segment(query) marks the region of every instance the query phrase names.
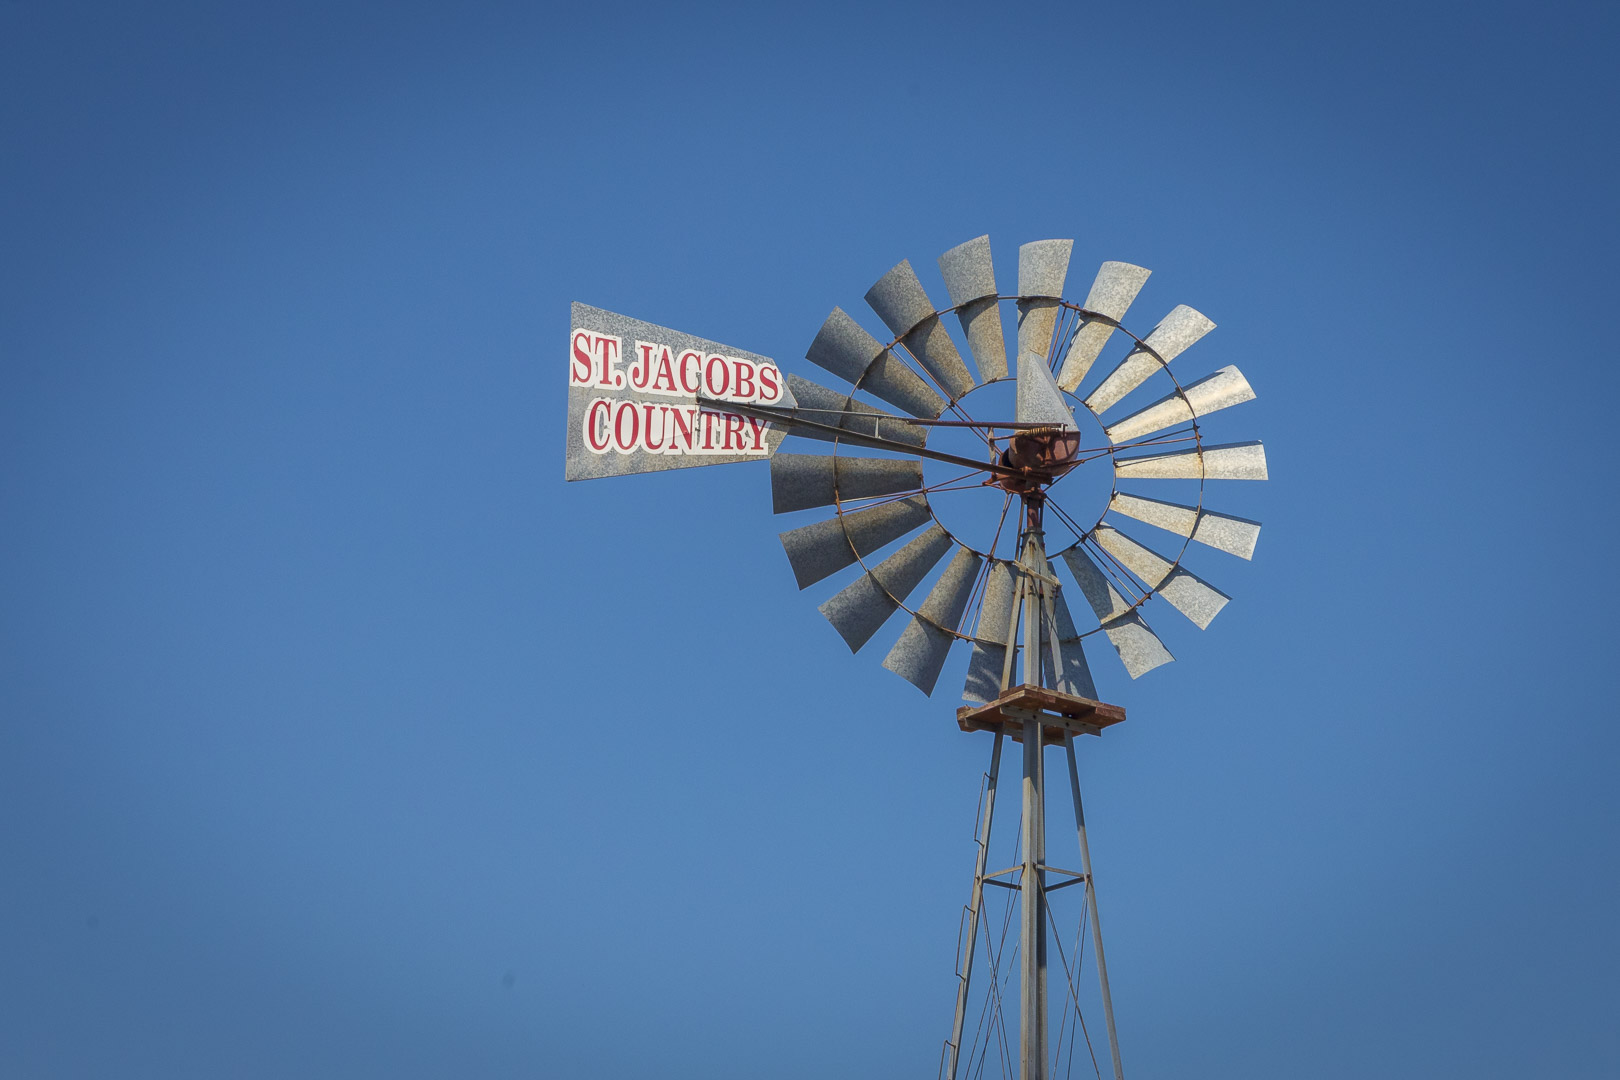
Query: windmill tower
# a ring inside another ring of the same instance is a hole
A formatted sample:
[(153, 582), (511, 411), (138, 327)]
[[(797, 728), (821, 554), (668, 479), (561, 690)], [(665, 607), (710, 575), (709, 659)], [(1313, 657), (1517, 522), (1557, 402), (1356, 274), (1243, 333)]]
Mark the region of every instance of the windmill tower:
[[(1108, 641), (1132, 679), (1173, 658), (1143, 617), (1143, 607), (1157, 597), (1203, 629), (1229, 599), (1182, 564), (1192, 542), (1250, 559), (1260, 526), (1203, 507), (1207, 481), (1266, 479), (1260, 443), (1206, 443), (1203, 418), (1255, 395), (1232, 366), (1183, 386), (1169, 364), (1214, 327), (1200, 312), (1178, 305), (1142, 338), (1122, 323), (1150, 272), (1127, 263), (1103, 262), (1083, 303), (1062, 298), (1073, 241), (1041, 240), (1019, 249), (1017, 292), (1000, 294), (986, 236), (946, 251), (938, 262), (952, 305), (937, 310), (908, 261), (895, 266), (868, 291), (866, 301), (892, 337), (881, 341), (841, 308), (833, 309), (805, 356), (850, 386), (836, 390), (782, 371), (769, 359), (576, 303), (571, 330), (567, 476), (573, 479), (768, 458), (775, 513), (832, 509), (832, 516), (783, 532), (782, 542), (800, 589), (859, 568), (819, 609), (854, 651), (860, 651), (898, 611), (908, 615), (882, 664), (930, 695), (956, 642), (969, 645), (960, 730), (993, 735), (973, 882), (959, 957), (955, 1015), (939, 1071), (951, 1080), (967, 1073), (963, 1042), (980, 939), (996, 959), (984, 914), (987, 885), (1017, 895), (1018, 1067), (1022, 1080), (1044, 1080), (1052, 1065), (1047, 990), (1051, 893), (1081, 885), (1114, 1076), (1123, 1078), (1081, 798), (1074, 740), (1125, 720), (1124, 708), (1099, 701), (1084, 650), (1085, 639)], [(1068, 766), (1080, 869), (1047, 863), (1045, 749), (1061, 746)], [(992, 872), (989, 854), (1003, 743), (1022, 744), (1018, 863)], [(939, 513), (942, 500), (972, 492), (1000, 497), (1000, 514), (980, 514), (987, 541)], [(1094, 518), (1069, 512), (1066, 479), (1084, 473), (1109, 482)], [(1072, 578), (1096, 622), (1083, 632), (1073, 620), (1059, 566)], [(1150, 382), (1160, 382), (1163, 396), (1114, 419), (1117, 404)], [(1062, 1023), (1082, 1023), (1074, 977), (1058, 943), (1067, 989)], [(1143, 481), (1168, 481), (1193, 497), (1173, 502), (1135, 493)], [(829, 443), (831, 454), (778, 453), (788, 435)], [(1170, 558), (1128, 534), (1144, 524), (1172, 541)], [(1003, 310), (1015, 317), (1015, 365), (1009, 365)], [(1003, 1013), (994, 965), (985, 1007)], [(977, 378), (945, 319), (953, 314)], [(953, 437), (966, 449), (939, 447)]]

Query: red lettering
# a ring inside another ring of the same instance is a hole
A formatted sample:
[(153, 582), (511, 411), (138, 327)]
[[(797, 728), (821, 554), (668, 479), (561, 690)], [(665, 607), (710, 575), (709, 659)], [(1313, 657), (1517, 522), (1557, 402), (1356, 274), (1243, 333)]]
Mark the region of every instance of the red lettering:
[(743, 449), (743, 429), (745, 425), (745, 419), (739, 415), (727, 413), (725, 417), (725, 428), (723, 446), (725, 450)]
[[(642, 407), (644, 414), (642, 446), (650, 452), (662, 452), (668, 438), (669, 426), (667, 418), (668, 406), (650, 403), (643, 403)], [(659, 436), (657, 442), (653, 441), (653, 417), (655, 412), (660, 413)]]
[[(640, 415), (635, 402), (621, 401), (615, 406), (613, 416), (613, 434), (614, 448), (621, 454), (628, 454), (637, 448), (640, 435)], [(629, 422), (627, 435), (626, 424), (627, 417)]]
[(715, 426), (719, 419), (719, 415), (705, 410), (702, 414), (703, 422), (703, 439), (702, 450), (715, 450), (714, 443)]
[(690, 454), (694, 447), (694, 435), (697, 422), (698, 411), (694, 408), (670, 408), (668, 416), (673, 425), (670, 440), (671, 449)]
[(753, 444), (749, 449), (756, 451), (765, 450), (765, 435), (769, 428), (768, 422), (748, 416), (747, 421), (749, 425)]
[(773, 403), (781, 398), (781, 388), (778, 377), (778, 371), (773, 365), (761, 365), (758, 370), (758, 374), (760, 387), (759, 400), (765, 403)]
[[(718, 399), (725, 396), (730, 385), (730, 373), (724, 357), (716, 355), (708, 358), (703, 369), (704, 385), (707, 396)], [(719, 370), (720, 378), (717, 386), (715, 378), (715, 371)]]
[(657, 346), (652, 344), (636, 342), (637, 357), (628, 370), (629, 378), (631, 387), (638, 391), (646, 390), (651, 376), (652, 352)]
[(592, 338), (588, 331), (578, 330), (572, 334), (571, 342), (570, 385), (589, 385), (592, 366), (590, 353)]
[(675, 382), (670, 353), (668, 347), (661, 347), (657, 370), (649, 385), (652, 392), (666, 392), (673, 395), (678, 392)]
[[(681, 353), (678, 359), (680, 384), (683, 392), (688, 395), (697, 395), (702, 388), (701, 381), (701, 372), (702, 358), (700, 354), (691, 350)], [(690, 372), (691, 378), (687, 378)]]
[(739, 358), (734, 360), (733, 375), (735, 400), (744, 401), (751, 401), (757, 396), (755, 382), (756, 366), (750, 361)]
[(591, 402), (585, 414), (583, 435), (587, 446), (593, 453), (604, 453), (610, 448), (609, 423), (608, 415), (611, 409), (611, 400), (604, 398), (598, 398)]
[(625, 381), (623, 374), (614, 369), (620, 358), (620, 342), (614, 337), (603, 335), (596, 338), (600, 372), (596, 385), (605, 388), (623, 388)]

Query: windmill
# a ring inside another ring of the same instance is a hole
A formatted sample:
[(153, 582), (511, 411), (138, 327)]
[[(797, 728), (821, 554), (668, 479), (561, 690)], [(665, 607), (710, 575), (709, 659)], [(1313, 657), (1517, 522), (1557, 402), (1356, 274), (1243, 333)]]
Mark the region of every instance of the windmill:
[[(956, 1008), (939, 1071), (954, 1080), (973, 1055), (962, 1047), (980, 934), (993, 949), (984, 916), (987, 885), (1015, 893), (1019, 916), (1019, 1074), (1025, 1080), (1049, 1076), (1048, 936), (1051, 893), (1081, 884), (1114, 1077), (1123, 1080), (1079, 784), (1074, 740), (1125, 720), (1124, 708), (1099, 701), (1085, 653), (1085, 640), (1106, 641), (1133, 679), (1173, 658), (1142, 612), (1155, 596), (1203, 630), (1230, 599), (1182, 564), (1193, 542), (1247, 560), (1254, 551), (1259, 524), (1204, 508), (1207, 482), (1267, 478), (1260, 442), (1206, 443), (1203, 419), (1255, 396), (1234, 366), (1183, 384), (1170, 365), (1215, 325), (1192, 307), (1176, 306), (1142, 337), (1123, 324), (1150, 271), (1121, 261), (1101, 264), (1082, 303), (1063, 299), (1073, 241), (1041, 240), (1020, 247), (1016, 293), (999, 292), (987, 236), (946, 251), (938, 260), (951, 305), (937, 309), (907, 260), (881, 277), (864, 298), (889, 335), (884, 342), (840, 307), (827, 318), (805, 356), (848, 386), (838, 390), (781, 370), (766, 357), (575, 303), (571, 325), (567, 475), (570, 480), (768, 458), (775, 513), (832, 512), (780, 535), (801, 590), (842, 574), (851, 579), (819, 609), (852, 650), (859, 652), (900, 612), (905, 617), (881, 664), (930, 695), (955, 644), (969, 650), (958, 727), (993, 734), (977, 830), (976, 866), (958, 954)], [(1062, 746), (1068, 768), (1081, 869), (1069, 871), (1046, 862), (1045, 759), (1047, 746)], [(988, 863), (1003, 741), (1023, 745), (1018, 864), (992, 872)], [(1092, 476), (1095, 517), (1069, 512), (1067, 491), (1077, 476)], [(1071, 577), (1091, 614), (1083, 631), (1074, 621), (1059, 566)], [(987, 513), (946, 521), (942, 501), (971, 495)], [(1062, 956), (1067, 988), (1063, 1023), (1081, 1020), (1073, 972)], [(823, 442), (828, 453), (779, 453), (787, 436)], [(1139, 492), (1151, 480), (1191, 493), (1175, 501)], [(1157, 382), (1163, 394), (1133, 409), (1121, 408), (1132, 393)], [(1001, 1014), (996, 976), (984, 999)], [(1015, 319), (1010, 365), (1004, 313)]]

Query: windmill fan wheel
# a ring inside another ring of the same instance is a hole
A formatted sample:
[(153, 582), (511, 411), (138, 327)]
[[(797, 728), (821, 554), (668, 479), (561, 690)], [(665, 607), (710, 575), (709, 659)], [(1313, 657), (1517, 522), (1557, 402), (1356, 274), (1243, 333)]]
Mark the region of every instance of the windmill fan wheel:
[[(1213, 322), (1188, 306), (1176, 306), (1143, 337), (1123, 322), (1150, 271), (1124, 262), (1103, 262), (1082, 302), (1063, 298), (1073, 241), (1044, 239), (1020, 247), (1016, 293), (998, 291), (988, 236), (948, 250), (938, 261), (951, 306), (936, 309), (909, 262), (903, 260), (875, 283), (864, 298), (891, 337), (881, 341), (839, 307), (828, 317), (805, 355), (849, 387), (836, 390), (790, 374), (796, 416), (813, 423), (788, 427), (788, 435), (830, 443), (831, 453), (778, 453), (771, 460), (773, 510), (779, 513), (831, 508), (833, 516), (780, 534), (800, 589), (856, 567), (855, 578), (819, 607), (851, 649), (859, 652), (898, 611), (909, 616), (882, 664), (931, 695), (953, 644), (971, 647), (964, 698), (991, 701), (1006, 682), (1019, 578), (1040, 577), (1051, 591), (1050, 635), (1060, 646), (1023, 680), (1092, 699), (1098, 697), (1082, 645), (1101, 633), (1133, 679), (1173, 658), (1144, 618), (1143, 606), (1156, 595), (1202, 630), (1230, 599), (1181, 564), (1192, 541), (1249, 560), (1260, 525), (1204, 507), (1208, 481), (1266, 479), (1266, 459), (1260, 442), (1210, 443), (1202, 431), (1203, 418), (1256, 396), (1235, 366), (1183, 384), (1170, 364), (1213, 329)], [(988, 544), (946, 526), (935, 503), (970, 488), (1001, 493), (1002, 515)], [(1070, 514), (1060, 485), (1067, 476), (1110, 472), (1106, 504)], [(980, 387), (1009, 382), (1017, 393), (1013, 416), (971, 416), (966, 398)], [(939, 452), (928, 441), (945, 431), (979, 440), (982, 458)], [(1091, 611), (1084, 628), (1076, 626), (1057, 567), (1063, 567)], [(1130, 411), (1118, 407), (1150, 381), (1169, 392)], [(1167, 501), (1138, 491), (1175, 480), (1191, 501)], [(951, 463), (960, 475), (927, 485), (923, 460)], [(1014, 356), (1009, 364), (1004, 312), (1015, 318)], [(1101, 435), (1082, 435), (1078, 416)]]

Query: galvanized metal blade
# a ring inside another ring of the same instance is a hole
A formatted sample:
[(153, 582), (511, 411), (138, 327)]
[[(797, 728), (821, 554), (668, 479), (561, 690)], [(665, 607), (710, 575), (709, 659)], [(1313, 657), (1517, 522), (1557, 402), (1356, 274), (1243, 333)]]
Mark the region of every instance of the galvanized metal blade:
[(881, 278), (866, 294), (867, 302), (895, 335), (953, 400), (965, 394), (976, 385), (948, 332), (940, 325), (937, 312), (909, 262), (902, 261)]
[[(921, 447), (926, 443), (926, 428), (895, 417), (876, 406), (854, 399), (852, 395), (821, 386), (795, 374), (787, 374), (786, 380), (798, 408), (806, 418), (838, 426), (857, 434), (862, 434)], [(790, 426), (787, 435), (831, 442), (836, 436), (811, 429)]]
[(968, 549), (960, 546), (927, 599), (907, 626), (883, 662), (883, 666), (901, 676), (927, 694), (931, 694), (950, 648), (956, 639), (952, 633), (959, 625), (979, 569), (980, 557)]
[(1215, 327), (1215, 323), (1189, 306), (1179, 305), (1167, 315), (1139, 346), (1133, 349), (1120, 364), (1085, 400), (1087, 407), (1100, 415)]
[(1227, 366), (1204, 378), (1183, 388), (1182, 392), (1168, 395), (1106, 428), (1106, 436), (1115, 444), (1141, 437), (1253, 399), (1257, 396), (1236, 367)]
[(1053, 333), (1069, 260), (1073, 244), (1073, 240), (1046, 240), (1024, 244), (1019, 250), (1019, 295), (1026, 298), (1017, 303), (1019, 312), (1017, 350), (1021, 362), (1026, 353), (1033, 352), (1042, 357), (1042, 363), (1050, 355)]
[(1135, 457), (1118, 457), (1114, 459), (1116, 477), (1123, 480), (1144, 478), (1161, 479), (1206, 479), (1261, 480), (1268, 479), (1263, 443), (1255, 442), (1207, 445), (1200, 450), (1187, 450)]
[(1072, 337), (1064, 358), (1057, 381), (1063, 389), (1072, 392), (1080, 385), (1150, 274), (1150, 270), (1127, 263), (1110, 261), (1102, 263), (1084, 305), (1085, 309), (1102, 317), (1084, 319)]
[(807, 359), (877, 397), (916, 417), (935, 418), (944, 409), (945, 401), (916, 374), (840, 308), (835, 308), (823, 325), (806, 354)]
[(908, 260), (903, 260), (879, 279), (867, 293), (865, 298), (874, 311), (896, 337), (903, 337), (925, 321), (935, 316), (936, 312), (930, 299)]
[(986, 381), (1004, 378), (1009, 375), (1006, 351), (988, 235), (982, 236), (951, 249), (937, 259), (953, 306), (958, 308), (958, 316), (981, 378)]
[(1076, 420), (1043, 357), (1031, 352), (1021, 355), (1018, 368), (1015, 414), (1016, 421), (1049, 424), (1072, 430), (1077, 430)]
[(771, 460), (771, 481), (774, 514), (830, 505), (834, 503), (916, 490), (922, 487), (923, 475), (920, 461), (823, 455), (776, 454)]
[(861, 649), (953, 545), (950, 535), (936, 523), (843, 590), (819, 606), (820, 610), (855, 653)]
[(1058, 631), (1057, 635), (1062, 671), (1053, 673), (1049, 654), (1043, 654), (1043, 676), (1046, 684), (1062, 692), (1098, 701), (1098, 696), (1092, 675), (1084, 655), (1081, 636), (1073, 620), (1062, 591), (1058, 590), (1054, 595), (1055, 617)]
[(1110, 501), (1110, 510), (1248, 560), (1252, 557), (1260, 529), (1260, 523), (1193, 507), (1116, 492)]
[(926, 496), (917, 495), (863, 509), (782, 533), (780, 537), (800, 588), (806, 588), (925, 524), (931, 517)]
[(1094, 540), (1120, 563), (1201, 629), (1205, 629), (1229, 601), (1229, 597), (1182, 567), (1174, 564), (1122, 533), (1105, 524), (1098, 524), (1091, 534)]
[(1104, 632), (1115, 649), (1131, 678), (1135, 679), (1145, 672), (1175, 659), (1136, 611), (1129, 606), (1081, 548), (1075, 545), (1060, 554), (1100, 622)]
[(1012, 612), (1016, 593), (1016, 581), (1011, 562), (995, 559), (989, 571), (964, 685), (963, 698), (971, 701), (988, 702), (1000, 694), (1007, 644), (1010, 640)]

